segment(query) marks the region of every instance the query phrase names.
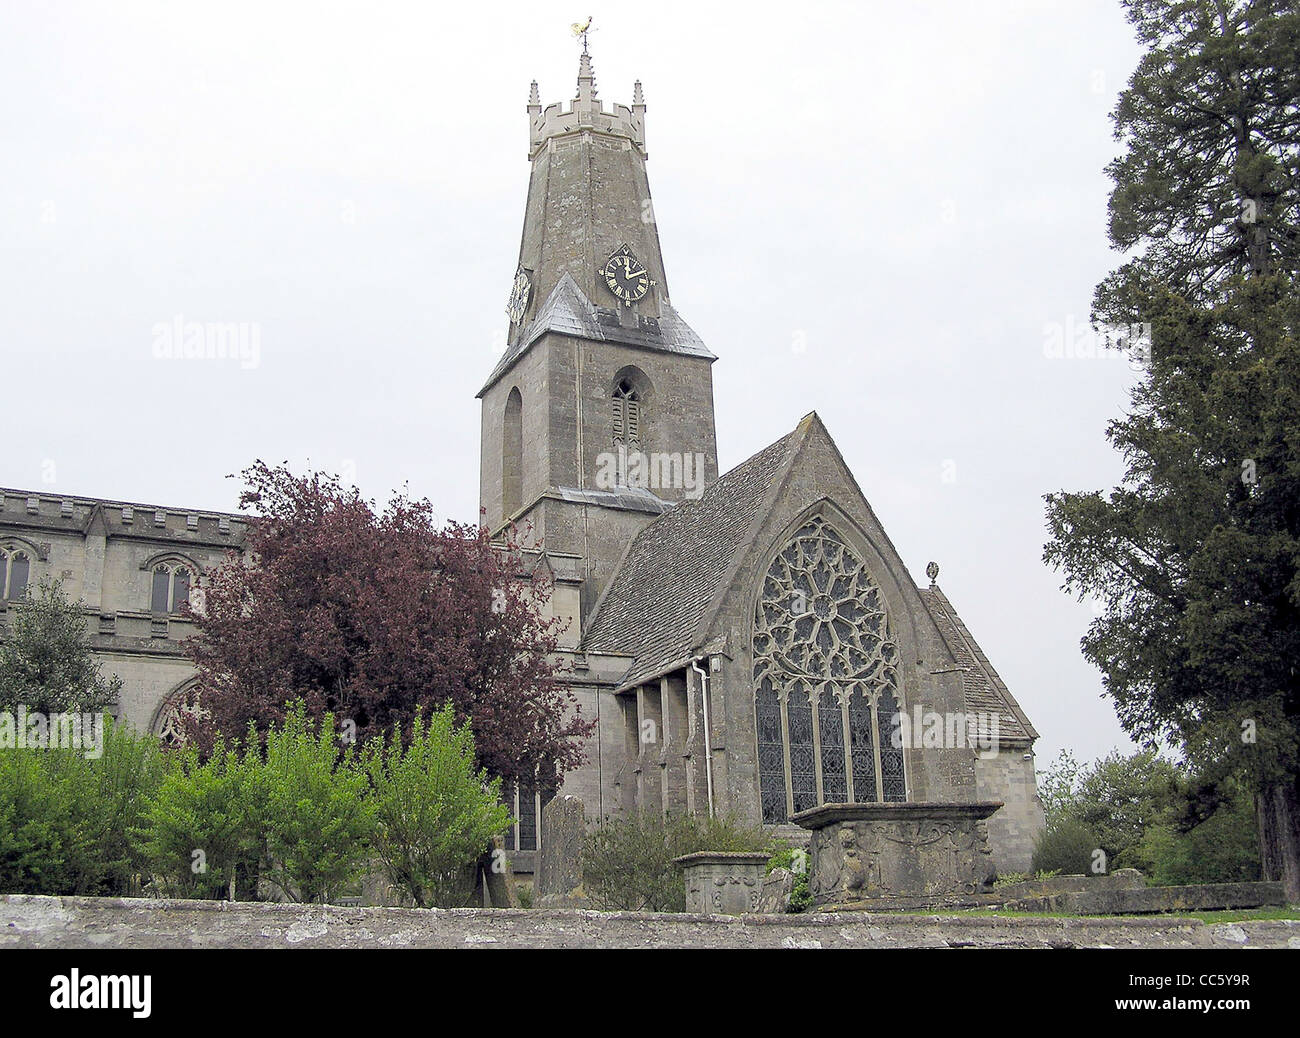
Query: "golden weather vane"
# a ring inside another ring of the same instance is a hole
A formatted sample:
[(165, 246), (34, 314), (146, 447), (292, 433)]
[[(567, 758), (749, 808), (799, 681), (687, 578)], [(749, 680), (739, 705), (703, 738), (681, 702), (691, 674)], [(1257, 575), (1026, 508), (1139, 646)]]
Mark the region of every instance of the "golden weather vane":
[(581, 38), (583, 47), (583, 54), (588, 54), (588, 34), (591, 30), (593, 16), (589, 16), (585, 22), (576, 22), (571, 24), (571, 31), (574, 36)]

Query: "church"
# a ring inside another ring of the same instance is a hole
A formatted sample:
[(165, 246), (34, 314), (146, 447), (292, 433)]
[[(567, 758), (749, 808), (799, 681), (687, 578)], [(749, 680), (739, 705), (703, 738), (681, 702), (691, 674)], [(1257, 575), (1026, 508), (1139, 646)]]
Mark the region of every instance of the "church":
[[(811, 411), (787, 434), (724, 474), (718, 472), (710, 350), (672, 305), (647, 179), (646, 104), (638, 81), (630, 105), (601, 103), (585, 46), (573, 100), (544, 106), (534, 82), (527, 105), (531, 170), (517, 270), (507, 296), (507, 348), (481, 387), (481, 519), (495, 536), (518, 538), (531, 565), (552, 581), (551, 611), (569, 621), (560, 654), (583, 714), (598, 723), (581, 769), (513, 792), (517, 821), (508, 839), (517, 872), (533, 872), (543, 804), (557, 791), (580, 798), (590, 823), (638, 810), (732, 813), (778, 827), (823, 804), (1001, 802), (987, 822), (989, 848), (998, 871), (1027, 871), (1042, 817), (1032, 757), (1037, 733), (929, 571), (929, 586), (914, 582), (821, 419)], [(85, 604), (93, 648), (107, 670), (125, 680), (116, 715), (167, 740), (177, 737), (177, 707), (194, 675), (180, 645), (194, 630), (184, 607), (200, 594), (204, 575), (244, 543), (244, 522), (235, 514), (4, 489), (0, 528), (0, 613), (43, 575), (62, 579), (67, 594)]]
[[(543, 107), (534, 81), (527, 106), (531, 170), (518, 267), (507, 303), (508, 347), (482, 387), (481, 507), (494, 534), (511, 528), (536, 550), (555, 580), (554, 609), (573, 618), (567, 652), (582, 710), (600, 724), (585, 767), (564, 777), (563, 790), (582, 799), (590, 821), (639, 809), (734, 812), (776, 826), (818, 805), (848, 802), (1002, 802), (987, 825), (994, 862), (1001, 871), (1025, 871), (1042, 818), (1033, 769), (1035, 730), (938, 585), (916, 586), (823, 423), (811, 412), (789, 433), (723, 475), (718, 474), (710, 350), (672, 305), (646, 172), (646, 104), (638, 81), (630, 106), (599, 101), (591, 60), (584, 48), (573, 101)], [(515, 846), (532, 846), (532, 824)]]

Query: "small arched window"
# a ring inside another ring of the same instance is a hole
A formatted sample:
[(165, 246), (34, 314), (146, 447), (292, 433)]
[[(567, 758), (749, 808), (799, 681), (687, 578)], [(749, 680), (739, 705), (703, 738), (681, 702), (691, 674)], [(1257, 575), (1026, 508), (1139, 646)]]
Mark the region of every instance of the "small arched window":
[(615, 444), (630, 447), (639, 446), (641, 441), (641, 410), (642, 402), (639, 392), (630, 379), (622, 378), (616, 382), (612, 396), (613, 437)]
[(160, 614), (174, 614), (183, 612), (189, 606), (192, 574), (188, 567), (180, 563), (160, 563), (154, 567), (152, 577), (151, 611)]
[(25, 597), (30, 577), (31, 562), (28, 554), (20, 548), (8, 548), (0, 547), (0, 598), (10, 600), (18, 600)]
[(523, 485), (523, 443), (522, 398), (519, 390), (516, 386), (510, 392), (505, 405), (502, 447), (502, 496), (503, 518), (508, 520), (522, 507)]

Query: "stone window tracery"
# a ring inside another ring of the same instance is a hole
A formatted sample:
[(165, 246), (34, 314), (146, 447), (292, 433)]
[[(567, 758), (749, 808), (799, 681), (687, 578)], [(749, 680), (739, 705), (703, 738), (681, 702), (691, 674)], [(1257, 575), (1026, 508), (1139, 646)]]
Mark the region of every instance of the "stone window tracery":
[(906, 799), (903, 752), (890, 744), (894, 715), (902, 708), (898, 672), (899, 652), (891, 631), (883, 596), (859, 557), (831, 524), (819, 515), (806, 522), (774, 558), (765, 575), (755, 613), (753, 647), (759, 781), (763, 820), (769, 823), (788, 821), (790, 814), (828, 802), (901, 801)]
[(199, 695), (193, 691), (193, 685), (189, 685), (171, 694), (160, 709), (154, 727), (154, 733), (163, 745), (172, 748), (180, 747), (187, 742), (186, 728), (188, 719), (200, 719), (208, 715), (199, 702)]

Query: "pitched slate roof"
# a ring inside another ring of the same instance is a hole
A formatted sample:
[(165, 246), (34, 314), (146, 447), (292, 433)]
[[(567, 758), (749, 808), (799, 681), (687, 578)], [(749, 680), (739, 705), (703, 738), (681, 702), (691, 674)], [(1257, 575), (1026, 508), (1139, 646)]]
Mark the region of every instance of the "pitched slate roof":
[(694, 331), (666, 301), (662, 305), (662, 316), (656, 320), (643, 320), (635, 327), (626, 327), (590, 302), (570, 274), (566, 272), (560, 279), (529, 325), (506, 351), (478, 394), (480, 397), (512, 367), (534, 342), (549, 331), (596, 341), (612, 342), (712, 360), (717, 359)]
[[(793, 448), (813, 415), (807, 416), (793, 431), (719, 478), (698, 500), (681, 501), (637, 534), (600, 600), (583, 640), (583, 650), (634, 657), (619, 687), (628, 688), (686, 665), (701, 649), (696, 642), (703, 617), (729, 573), (738, 548), (744, 543), (787, 465)], [(965, 707), (968, 713), (997, 716), (999, 739), (1037, 739), (1036, 731), (943, 592), (933, 585), (917, 591), (963, 673)]]
[(688, 662), (699, 624), (731, 566), (734, 555), (758, 517), (777, 477), (784, 469), (798, 429), (768, 446), (715, 481), (699, 499), (680, 502), (644, 529), (634, 539), (601, 599), (583, 642), (584, 650), (634, 656), (634, 662), (621, 683), (624, 688)]
[(945, 595), (937, 586), (933, 585), (919, 591), (923, 601), (960, 666), (965, 668), (963, 675), (966, 705), (970, 711), (997, 715), (998, 720), (998, 734), (1000, 738), (1021, 739), (1036, 739), (1038, 734)]

